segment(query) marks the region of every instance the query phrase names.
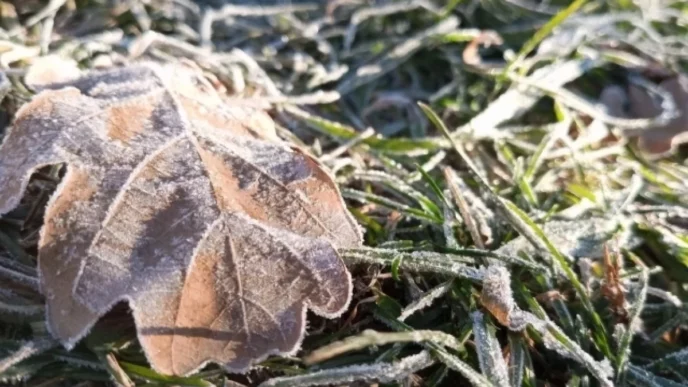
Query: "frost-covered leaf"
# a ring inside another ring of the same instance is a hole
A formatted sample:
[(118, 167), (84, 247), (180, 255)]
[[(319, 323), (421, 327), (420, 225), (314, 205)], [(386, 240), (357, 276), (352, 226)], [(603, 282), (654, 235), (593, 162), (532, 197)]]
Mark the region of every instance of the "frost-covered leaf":
[[(649, 153), (657, 154), (672, 151), (680, 144), (688, 141), (688, 78), (683, 73), (666, 78), (657, 85), (672, 98), (677, 110), (677, 115), (664, 124), (642, 129), (638, 131), (626, 131), (625, 135), (638, 136), (640, 148)], [(640, 118), (653, 118), (663, 113), (662, 101), (654, 97), (646, 90), (631, 83), (627, 88), (616, 85), (609, 85), (601, 92), (600, 101), (614, 115), (623, 117)]]
[(511, 288), (509, 271), (506, 267), (499, 265), (492, 265), (487, 268), (483, 281), (483, 284), (480, 301), (497, 320), (501, 324), (508, 327), (513, 327), (513, 322), (511, 321), (512, 313), (516, 307), (513, 297), (513, 293)]
[(85, 335), (98, 318), (119, 301), (126, 300), (132, 308), (142, 346), (152, 366), (161, 373), (185, 375), (213, 361), (230, 370), (243, 371), (269, 354), (294, 352), (300, 345), (304, 330), (306, 307), (327, 318), (339, 315), (348, 305), (351, 292), (350, 276), (335, 248), (360, 246), (361, 232), (347, 211), (336, 184), (319, 163), (304, 152), (277, 139), (272, 119), (263, 112), (239, 106), (229, 106), (197, 70), (189, 66), (144, 64), (85, 74), (78, 79), (60, 84), (40, 83), (41, 92), (18, 112), (13, 126), (0, 149), (0, 215), (17, 207), (33, 171), (44, 165), (66, 163), (66, 175), (48, 204), (39, 244), (40, 283), (47, 300), (47, 318), (51, 333), (69, 348)]

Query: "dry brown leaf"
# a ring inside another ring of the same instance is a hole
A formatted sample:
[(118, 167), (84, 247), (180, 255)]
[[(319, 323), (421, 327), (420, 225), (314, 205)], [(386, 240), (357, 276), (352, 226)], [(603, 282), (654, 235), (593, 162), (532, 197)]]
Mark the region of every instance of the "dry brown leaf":
[(277, 138), (273, 122), (266, 113), (244, 107), (228, 106), (199, 73), (187, 66), (139, 64), (117, 69), (91, 73), (65, 84), (41, 84), (42, 91), (18, 111), (14, 125), (0, 148), (0, 216), (17, 207), (33, 170), (48, 164), (67, 163), (66, 175), (48, 204), (39, 244), (39, 267), (50, 332), (70, 349), (100, 317), (119, 301), (126, 300), (133, 311), (141, 343), (152, 366), (161, 373), (186, 375), (213, 361), (229, 370), (242, 372), (270, 354), (291, 353), (298, 349), (304, 333), (306, 307), (325, 317), (339, 316), (350, 302), (351, 277), (335, 248), (361, 245), (362, 236), (331, 177), (315, 159)]
[(462, 58), (465, 64), (477, 67), (482, 67), (485, 69), (496, 66), (483, 63), (482, 59), (479, 53), (480, 46), (489, 47), (493, 45), (501, 45), (504, 43), (502, 37), (497, 32), (490, 30), (480, 31), (480, 34), (473, 38), (465, 48), (462, 54)]
[(516, 307), (513, 298), (512, 291), (510, 285), (510, 275), (507, 269), (500, 265), (489, 265), (483, 283), (480, 299), (482, 304), (497, 320), (501, 324), (508, 327), (511, 326), (512, 313)]
[[(672, 151), (680, 144), (688, 141), (688, 78), (684, 74), (670, 77), (660, 82), (659, 86), (671, 95), (678, 111), (678, 115), (664, 125), (650, 128), (646, 128), (639, 132), (628, 131), (629, 135), (638, 136), (638, 146), (645, 151), (652, 154), (661, 154)], [(620, 117), (641, 118), (652, 118), (662, 114), (662, 108), (657, 100), (651, 97), (647, 91), (631, 83), (626, 89), (616, 85), (608, 85), (602, 92), (600, 96), (600, 102), (605, 105), (611, 115)]]
[(49, 55), (36, 58), (32, 63), (24, 77), (25, 83), (35, 89), (40, 89), (43, 85), (47, 85), (73, 81), (79, 78), (81, 74), (76, 61), (56, 55)]
[(620, 254), (616, 249), (610, 248), (610, 244), (605, 244), (604, 249), (604, 275), (605, 279), (602, 283), (600, 289), (602, 296), (606, 298), (610, 305), (611, 310), (618, 322), (628, 324), (628, 313), (626, 309), (626, 305), (625, 290), (620, 277), (621, 271), (621, 258)]

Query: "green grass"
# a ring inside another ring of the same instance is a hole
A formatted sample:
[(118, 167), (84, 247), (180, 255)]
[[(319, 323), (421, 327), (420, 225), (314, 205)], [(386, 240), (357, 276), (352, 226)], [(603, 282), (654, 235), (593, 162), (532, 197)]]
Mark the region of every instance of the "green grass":
[[(3, 126), (32, 95), (22, 83), (23, 69), (41, 52), (74, 57), (84, 69), (124, 61), (152, 30), (168, 37), (143, 52), (146, 59), (195, 61), (231, 93), (275, 102), (271, 110), (281, 137), (299, 142), (331, 168), (353, 215), (365, 229), (365, 247), (340, 251), (353, 275), (355, 293), (350, 308), (341, 318), (330, 320), (309, 315), (309, 331), (300, 352), (289, 358), (271, 357), (246, 375), (228, 374), (214, 364), (187, 378), (161, 376), (148, 367), (126, 305), (117, 306), (70, 352), (55, 344), (46, 331), (36, 269), (36, 246), (44, 206), (62, 176), (60, 166), (48, 167), (35, 175), (19, 208), (0, 219), (0, 370), (0, 384), (75, 385), (83, 382), (155, 386), (213, 386), (234, 385), (295, 386), (379, 382), (384, 385), (567, 386), (676, 386), (688, 384), (688, 256), (688, 169), (685, 147), (658, 159), (645, 154), (617, 128), (628, 122), (609, 122), (594, 102), (604, 86), (647, 75), (637, 71), (637, 65), (668, 68), (685, 71), (686, 2), (670, 2), (650, 12), (629, 1), (553, 1), (542, 7), (531, 1), (378, 1), (377, 7), (349, 1), (327, 9), (318, 2), (249, 2), (203, 28), (204, 5), (190, 2), (153, 0), (143, 6), (108, 9), (105, 0), (76, 0), (37, 18), (47, 1), (3, 2), (0, 11), (0, 65), (5, 66), (10, 84), (0, 110)], [(465, 64), (461, 56), (469, 43), (487, 29), (497, 32), (505, 43), (497, 47), (481, 47), (478, 65)], [(618, 284), (626, 303), (617, 306), (608, 292)], [(608, 233), (584, 232), (608, 219)], [(521, 96), (514, 90), (519, 83), (534, 86)], [(614, 260), (619, 259), (618, 283), (611, 280)], [(607, 127), (612, 133), (594, 138), (595, 131)], [(652, 23), (640, 16), (655, 15)]]

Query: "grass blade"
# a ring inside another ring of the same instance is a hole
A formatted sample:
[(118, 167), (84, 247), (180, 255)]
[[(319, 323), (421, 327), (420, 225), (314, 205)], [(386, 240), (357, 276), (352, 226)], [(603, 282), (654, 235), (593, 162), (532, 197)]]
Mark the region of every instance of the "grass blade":
[(490, 328), (486, 322), (482, 313), (477, 311), (471, 315), (473, 323), (473, 331), (475, 336), (476, 348), (478, 355), (482, 372), (495, 386), (502, 387), (509, 387), (509, 376), (506, 363), (502, 355), (499, 344), (495, 335), (494, 330)]

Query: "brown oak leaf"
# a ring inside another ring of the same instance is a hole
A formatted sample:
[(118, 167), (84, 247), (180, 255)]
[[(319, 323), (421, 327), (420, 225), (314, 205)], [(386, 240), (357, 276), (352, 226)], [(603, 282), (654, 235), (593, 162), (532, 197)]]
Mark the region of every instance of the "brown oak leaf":
[(213, 361), (231, 371), (242, 372), (268, 355), (296, 352), (304, 335), (306, 308), (326, 317), (339, 316), (350, 303), (351, 277), (335, 248), (361, 245), (361, 230), (350, 215), (332, 178), (314, 158), (277, 138), (272, 119), (263, 111), (226, 104), (199, 71), (187, 65), (141, 63), (119, 68), (87, 73), (59, 84), (40, 82), (40, 92), (20, 110), (0, 149), (0, 216), (18, 205), (32, 172), (44, 165), (66, 163), (67, 172), (48, 204), (38, 248), (41, 286), (46, 298), (48, 323), (51, 333), (69, 349), (88, 332), (97, 319), (123, 299), (132, 309), (140, 342), (153, 368), (165, 374), (186, 375)]
[[(636, 131), (627, 130), (626, 135), (638, 138), (638, 147), (649, 154), (660, 155), (672, 152), (678, 145), (688, 142), (688, 78), (684, 73), (675, 76), (667, 77), (657, 85), (672, 97), (678, 111), (676, 116), (665, 124), (646, 128)], [(607, 109), (609, 113), (617, 117), (632, 118), (653, 118), (661, 114), (663, 110), (659, 101), (651, 96), (646, 90), (630, 83), (627, 88), (616, 85), (609, 85), (605, 87), (600, 95), (599, 100)]]

